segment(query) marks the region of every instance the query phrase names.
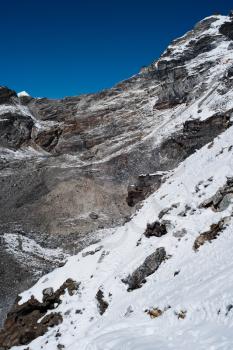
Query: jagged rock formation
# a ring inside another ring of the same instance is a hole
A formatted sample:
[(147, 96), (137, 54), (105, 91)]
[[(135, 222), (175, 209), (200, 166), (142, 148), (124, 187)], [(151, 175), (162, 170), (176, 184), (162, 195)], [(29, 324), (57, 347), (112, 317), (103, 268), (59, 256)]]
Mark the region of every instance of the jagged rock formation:
[(72, 296), (79, 286), (76, 282), (71, 279), (67, 279), (59, 289), (54, 292), (52, 288), (48, 288), (43, 291), (43, 300), (41, 303), (32, 296), (28, 301), (20, 305), (18, 304), (19, 300), (17, 299), (14, 306), (8, 316), (4, 324), (4, 330), (0, 334), (0, 345), (3, 349), (18, 345), (26, 345), (36, 338), (43, 335), (50, 327), (54, 327), (62, 322), (62, 317), (60, 313), (52, 312), (45, 314), (50, 310), (56, 309), (54, 308), (61, 303), (60, 295), (64, 295), (66, 290)]
[[(232, 126), (233, 49), (231, 33), (232, 25), (232, 17), (215, 15), (205, 19), (197, 24), (193, 29), (182, 37), (172, 42), (159, 60), (142, 69), (140, 73), (108, 90), (99, 93), (54, 100), (43, 98), (38, 99), (27, 96), (17, 96), (15, 92), (3, 87), (0, 91), (0, 232), (3, 244), (0, 248), (3, 252), (3, 264), (17, 265), (23, 270), (26, 264), (30, 249), (26, 249), (24, 243), (19, 245), (18, 254), (12, 254), (18, 237), (29, 239), (42, 249), (53, 249), (62, 248), (64, 252), (60, 260), (69, 253), (76, 254), (86, 245), (99, 239), (100, 235), (110, 232), (104, 230), (127, 222), (135, 211), (134, 205), (144, 199), (163, 184), (170, 182), (166, 172), (176, 168), (181, 162), (208, 143), (210, 148), (214, 146), (217, 137)], [(5, 305), (11, 303), (17, 293), (32, 283), (35, 271), (22, 275), (21, 287), (16, 283), (13, 291), (7, 292), (15, 273), (12, 267), (8, 276), (4, 276), (1, 301)], [(38, 253), (38, 272), (42, 273), (55, 267), (49, 260), (44, 261)], [(160, 208), (164, 215), (166, 208)], [(1, 317), (5, 317), (5, 310)]]

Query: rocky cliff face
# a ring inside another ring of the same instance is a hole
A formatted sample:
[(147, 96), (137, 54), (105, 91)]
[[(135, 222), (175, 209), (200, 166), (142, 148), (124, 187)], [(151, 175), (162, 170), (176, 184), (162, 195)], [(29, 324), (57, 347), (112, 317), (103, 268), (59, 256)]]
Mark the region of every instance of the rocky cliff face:
[[(6, 265), (10, 268), (4, 275), (3, 287), (0, 291), (3, 310), (1, 318), (5, 318), (5, 313), (17, 293), (29, 286), (41, 274), (57, 266), (66, 258), (67, 254), (76, 253), (85, 246), (110, 233), (108, 229), (127, 222), (138, 207), (140, 202), (161, 185), (166, 179), (166, 172), (175, 168), (183, 160), (214, 139), (232, 125), (233, 49), (232, 36), (233, 18), (225, 16), (211, 16), (198, 23), (193, 29), (182, 37), (172, 42), (160, 58), (149, 66), (142, 69), (140, 73), (108, 90), (99, 93), (54, 100), (43, 98), (37, 99), (27, 96), (18, 97), (15, 92), (5, 87), (0, 88), (0, 225), (2, 260), (2, 270)], [(19, 270), (21, 278), (20, 283), (17, 274)], [(32, 267), (28, 265), (28, 261), (32, 262)]]

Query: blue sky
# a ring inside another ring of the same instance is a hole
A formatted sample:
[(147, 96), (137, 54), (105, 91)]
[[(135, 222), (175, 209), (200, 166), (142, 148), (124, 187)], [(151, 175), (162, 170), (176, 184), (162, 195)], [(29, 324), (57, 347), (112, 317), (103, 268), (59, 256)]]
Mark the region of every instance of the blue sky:
[(55, 98), (102, 90), (138, 72), (141, 66), (149, 64), (161, 54), (171, 40), (183, 34), (202, 18), (217, 12), (227, 15), (233, 6), (233, 1), (223, 0), (132, 0), (73, 0), (53, 1), (16, 0), (6, 1), (0, 0), (0, 31), (1, 35), (0, 48), (0, 84), (9, 86), (17, 91), (26, 90), (33, 96), (44, 96)]

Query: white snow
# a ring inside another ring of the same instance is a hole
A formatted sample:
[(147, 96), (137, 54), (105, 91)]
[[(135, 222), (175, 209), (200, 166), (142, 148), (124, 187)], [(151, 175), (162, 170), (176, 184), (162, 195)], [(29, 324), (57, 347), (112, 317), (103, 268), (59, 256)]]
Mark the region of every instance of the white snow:
[(28, 96), (26, 97), (30, 96), (26, 91), (22, 91), (18, 93), (17, 96), (19, 97), (23, 97)]
[[(39, 280), (35, 286), (23, 293), (21, 303), (25, 302), (33, 294), (38, 300), (42, 300), (42, 289), (49, 287), (58, 288), (68, 277), (82, 283), (80, 289), (73, 297), (65, 294), (56, 311), (63, 314), (63, 323), (57, 327), (49, 330), (47, 334), (33, 341), (29, 347), (34, 350), (56, 350), (58, 342), (64, 345), (66, 349), (72, 350), (78, 348), (83, 350), (122, 349), (184, 350), (188, 349), (193, 350), (232, 350), (233, 338), (233, 312), (227, 313), (227, 308), (232, 302), (233, 269), (232, 252), (232, 234), (233, 224), (232, 219), (216, 240), (205, 244), (196, 253), (192, 247), (195, 239), (199, 234), (208, 230), (211, 224), (231, 215), (233, 207), (231, 203), (225, 211), (215, 212), (211, 209), (200, 208), (201, 203), (215, 194), (218, 189), (225, 184), (227, 177), (232, 176), (233, 142), (233, 126), (215, 140), (213, 146), (207, 145), (187, 159), (170, 175), (160, 189), (148, 198), (133, 219), (97, 244), (89, 247), (75, 256), (69, 258), (65, 266), (56, 270)], [(139, 289), (129, 292), (121, 280), (135, 270), (157, 247), (164, 247), (170, 258), (164, 262), (156, 272), (147, 278), (147, 282)], [(161, 210), (175, 205), (163, 219), (171, 221), (168, 233), (159, 239), (155, 237), (147, 238), (142, 235), (148, 222), (156, 220)], [(109, 307), (102, 316), (98, 312), (95, 295), (100, 287), (103, 291), (105, 299), (109, 302)], [(151, 319), (145, 310), (149, 308), (157, 307), (163, 308), (171, 307), (156, 319)], [(93, 255), (86, 255), (82, 252), (94, 250), (99, 246), (103, 247)], [(181, 238), (175, 237), (177, 232), (186, 229), (186, 235)], [(186, 312), (186, 319), (178, 319), (177, 315), (181, 310)], [(190, 207), (185, 216), (178, 215), (184, 210), (186, 205)], [(58, 339), (54, 336), (58, 329), (62, 336)], [(82, 309), (82, 314), (74, 313), (78, 309)], [(142, 238), (140, 246), (135, 244)], [(25, 347), (15, 347), (12, 349), (22, 349)], [(175, 271), (179, 271), (178, 275), (174, 277)], [(69, 309), (69, 314), (65, 313)]]

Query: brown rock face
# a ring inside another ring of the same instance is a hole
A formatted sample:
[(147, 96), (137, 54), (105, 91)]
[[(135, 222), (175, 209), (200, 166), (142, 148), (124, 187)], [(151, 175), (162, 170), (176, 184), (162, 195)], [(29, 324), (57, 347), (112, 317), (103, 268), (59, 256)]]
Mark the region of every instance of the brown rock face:
[(216, 224), (212, 224), (209, 230), (199, 235), (196, 239), (193, 246), (193, 248), (196, 252), (203, 244), (204, 246), (205, 242), (210, 242), (218, 237), (226, 223), (227, 219), (228, 218), (225, 218), (221, 220)]
[(53, 292), (52, 288), (47, 288), (44, 292), (43, 300), (41, 303), (32, 296), (31, 299), (21, 305), (16, 301), (12, 309), (7, 316), (3, 329), (0, 333), (0, 348), (7, 349), (11, 348), (13, 346), (25, 345), (27, 344), (36, 338), (42, 335), (47, 331), (49, 327), (53, 327), (62, 322), (62, 317), (59, 313), (53, 312), (46, 315), (49, 310), (55, 309), (55, 305), (61, 303), (60, 296), (65, 293), (66, 288), (71, 296), (78, 288), (78, 284), (69, 278), (57, 291)]

